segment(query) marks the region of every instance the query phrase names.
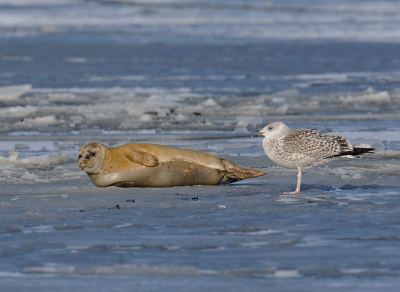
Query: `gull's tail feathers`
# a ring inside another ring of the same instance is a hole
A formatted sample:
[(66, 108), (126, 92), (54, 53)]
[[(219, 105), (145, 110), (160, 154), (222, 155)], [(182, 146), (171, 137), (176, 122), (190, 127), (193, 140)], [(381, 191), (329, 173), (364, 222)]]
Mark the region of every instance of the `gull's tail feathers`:
[(337, 155), (335, 155), (335, 157), (344, 156), (350, 156), (357, 157), (364, 154), (368, 154), (375, 153), (372, 151), (376, 150), (373, 148), (355, 147), (354, 146), (352, 151), (344, 151), (341, 153)]

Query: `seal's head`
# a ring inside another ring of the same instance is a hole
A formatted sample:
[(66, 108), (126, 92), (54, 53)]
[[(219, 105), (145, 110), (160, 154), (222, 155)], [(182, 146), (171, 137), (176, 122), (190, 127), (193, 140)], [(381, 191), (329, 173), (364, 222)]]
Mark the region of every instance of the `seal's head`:
[(81, 147), (81, 148), (78, 152), (78, 159), (79, 167), (87, 173), (100, 173), (107, 152), (109, 148), (101, 143), (92, 142), (94, 143), (89, 143)]

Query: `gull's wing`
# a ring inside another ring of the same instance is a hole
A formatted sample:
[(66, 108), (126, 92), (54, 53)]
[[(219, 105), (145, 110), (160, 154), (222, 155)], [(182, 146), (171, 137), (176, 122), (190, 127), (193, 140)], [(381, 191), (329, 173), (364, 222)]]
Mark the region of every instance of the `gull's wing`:
[(285, 147), (285, 152), (292, 153), (297, 153), (306, 155), (313, 158), (318, 159), (326, 158), (336, 156), (344, 153), (353, 151), (353, 148), (350, 143), (345, 137), (334, 135), (328, 135), (320, 131), (315, 130), (311, 129), (303, 129), (301, 130), (295, 130), (291, 131), (283, 139)]

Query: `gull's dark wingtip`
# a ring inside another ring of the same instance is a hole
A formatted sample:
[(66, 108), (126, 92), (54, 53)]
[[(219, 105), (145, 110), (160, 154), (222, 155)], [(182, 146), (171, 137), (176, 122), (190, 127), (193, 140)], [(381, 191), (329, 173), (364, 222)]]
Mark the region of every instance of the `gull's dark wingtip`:
[(335, 155), (335, 157), (342, 156), (350, 155), (352, 156), (356, 156), (364, 154), (373, 153), (374, 153), (375, 148), (370, 148), (358, 147), (354, 147), (352, 151), (345, 151), (339, 154), (340, 155)]

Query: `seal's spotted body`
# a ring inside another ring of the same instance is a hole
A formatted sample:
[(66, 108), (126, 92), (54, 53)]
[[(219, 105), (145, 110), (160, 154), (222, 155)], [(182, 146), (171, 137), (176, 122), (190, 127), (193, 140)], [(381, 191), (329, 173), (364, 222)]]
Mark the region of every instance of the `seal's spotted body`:
[(79, 165), (89, 176), (95, 185), (100, 187), (104, 187), (112, 185), (122, 187), (166, 187), (182, 185), (213, 185), (223, 183), (229, 183), (266, 174), (264, 172), (244, 167), (236, 164), (231, 161), (209, 154), (203, 152), (192, 150), (180, 149), (154, 144), (128, 144), (113, 148), (111, 148), (99, 143), (89, 143), (81, 148), (78, 153), (78, 161)]

